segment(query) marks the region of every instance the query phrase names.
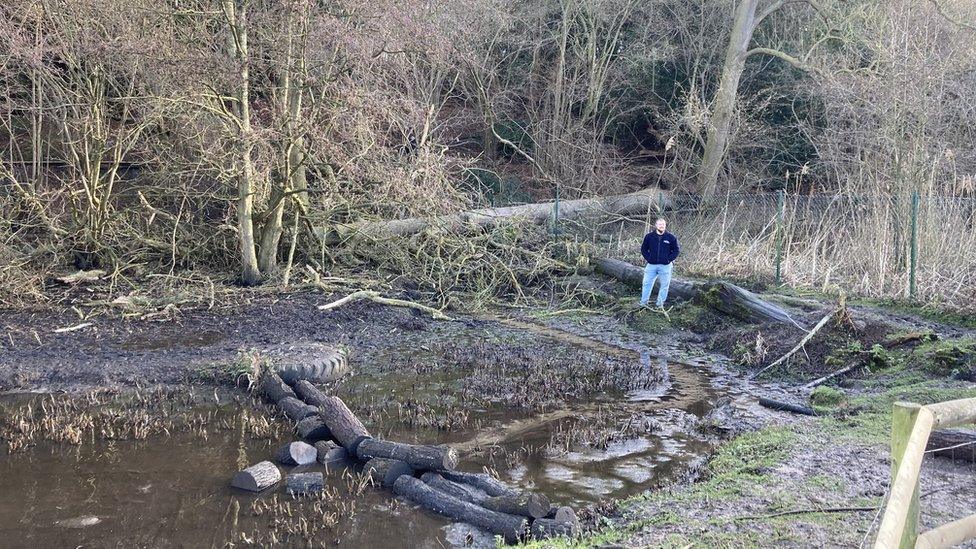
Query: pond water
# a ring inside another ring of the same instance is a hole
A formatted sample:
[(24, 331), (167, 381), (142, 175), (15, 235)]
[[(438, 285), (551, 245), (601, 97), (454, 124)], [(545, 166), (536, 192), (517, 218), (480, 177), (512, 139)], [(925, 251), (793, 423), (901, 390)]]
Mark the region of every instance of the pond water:
[[(362, 419), (374, 436), (407, 442), (453, 444), (461, 451), (461, 469), (473, 471), (488, 469), (515, 486), (544, 492), (554, 502), (579, 506), (632, 495), (676, 478), (696, 459), (711, 452), (715, 442), (697, 428), (698, 420), (723, 396), (704, 367), (678, 363), (556, 331), (526, 331), (525, 326), (509, 325), (490, 329), (462, 325), (454, 332), (427, 339), (411, 349), (376, 349), (353, 355), (354, 376), (332, 387)], [(0, 538), (4, 547), (80, 546), (116, 547), (161, 546), (223, 547), (226, 543), (367, 547), (438, 547), (463, 544), (490, 545), (490, 538), (398, 501), (381, 488), (361, 487), (353, 465), (326, 470), (327, 488), (320, 498), (296, 501), (284, 495), (282, 486), (254, 496), (231, 488), (228, 480), (242, 466), (267, 459), (290, 437), (283, 431), (259, 436), (246, 426), (255, 409), (246, 402), (210, 406), (207, 425), (141, 440), (86, 440), (78, 446), (44, 441), (0, 458), (4, 497), (0, 499)], [(11, 413), (26, 397), (6, 396), (0, 413)]]

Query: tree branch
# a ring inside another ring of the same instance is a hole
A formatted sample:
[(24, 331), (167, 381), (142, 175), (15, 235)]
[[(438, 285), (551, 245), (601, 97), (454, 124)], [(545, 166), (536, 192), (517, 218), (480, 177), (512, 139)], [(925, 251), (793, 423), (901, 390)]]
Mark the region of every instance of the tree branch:
[(943, 8), (938, 0), (929, 0), (939, 15), (951, 23), (962, 28), (976, 31), (976, 25), (962, 20), (956, 19), (949, 15)]
[(745, 56), (748, 57), (754, 54), (766, 54), (780, 59), (794, 66), (799, 69), (809, 72), (819, 73), (818, 69), (787, 53), (775, 49), (763, 47), (756, 47), (746, 52)]

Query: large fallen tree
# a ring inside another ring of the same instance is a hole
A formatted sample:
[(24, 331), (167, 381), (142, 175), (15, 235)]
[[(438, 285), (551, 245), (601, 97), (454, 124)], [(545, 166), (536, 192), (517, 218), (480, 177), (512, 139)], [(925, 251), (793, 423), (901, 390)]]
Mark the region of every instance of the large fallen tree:
[[(322, 228), (317, 236), (325, 243), (335, 243), (358, 238), (380, 238), (416, 234), (430, 227), (440, 227), (454, 229), (491, 227), (505, 220), (521, 220), (540, 225), (553, 218), (557, 207), (555, 202), (543, 202), (514, 206), (477, 209), (441, 216), (379, 221), (364, 221), (346, 224), (338, 224)], [(586, 215), (609, 215), (618, 216), (654, 212), (660, 207), (667, 207), (671, 204), (668, 192), (655, 188), (648, 188), (628, 194), (559, 201), (558, 214), (560, 220), (576, 219)]]
[[(668, 295), (685, 300), (693, 300), (721, 312), (745, 321), (758, 323), (769, 322), (783, 323), (800, 326), (795, 320), (782, 308), (761, 298), (748, 290), (724, 281), (693, 281), (675, 277), (671, 279)], [(594, 264), (597, 271), (633, 286), (641, 287), (644, 269), (623, 261), (612, 259), (597, 259)]]

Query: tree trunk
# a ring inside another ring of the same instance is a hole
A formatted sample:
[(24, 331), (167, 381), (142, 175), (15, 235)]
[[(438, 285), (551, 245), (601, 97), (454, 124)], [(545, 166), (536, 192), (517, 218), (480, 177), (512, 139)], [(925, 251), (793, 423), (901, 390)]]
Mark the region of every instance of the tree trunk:
[(531, 528), (531, 534), (534, 539), (546, 539), (557, 536), (566, 536), (573, 537), (579, 533), (580, 528), (578, 523), (564, 522), (555, 519), (539, 518), (532, 521)]
[(422, 481), (407, 475), (398, 477), (392, 488), (396, 494), (406, 498), (434, 512), (452, 519), (468, 523), (494, 534), (500, 535), (509, 543), (515, 543), (526, 534), (528, 523), (525, 517), (511, 515), (495, 512), (436, 490)]
[(931, 432), (925, 451), (933, 451), (934, 455), (941, 456), (963, 461), (976, 462), (976, 431), (969, 429), (944, 429)]
[(445, 478), (452, 481), (469, 485), (484, 491), (487, 495), (492, 497), (515, 494), (517, 492), (500, 481), (489, 475), (484, 473), (473, 473), (454, 471), (439, 473)]
[(299, 473), (292, 473), (288, 475), (286, 492), (291, 496), (313, 493), (322, 491), (324, 484), (324, 475), (320, 472), (303, 472)]
[(356, 455), (356, 448), (364, 440), (370, 438), (370, 434), (360, 421), (338, 397), (328, 396), (317, 389), (307, 381), (301, 380), (294, 387), (297, 394), (308, 403), (317, 407), (319, 416), (332, 433), (338, 443), (348, 450), (351, 455)]
[[(767, 321), (794, 325), (795, 322), (785, 310), (774, 304), (764, 300), (755, 294), (736, 285), (721, 281), (713, 281), (701, 282), (672, 278), (669, 290), (669, 295), (680, 299), (695, 300), (705, 306), (747, 322), (761, 323)], [(597, 271), (622, 281), (635, 287), (640, 287), (643, 279), (643, 269), (634, 265), (614, 259), (597, 259), (594, 264)]]
[(523, 492), (518, 494), (497, 496), (486, 499), (480, 504), (485, 508), (490, 510), (508, 514), (519, 515), (534, 518), (540, 518), (544, 517), (549, 513), (551, 505), (549, 499), (544, 495), (527, 492)]
[(277, 402), (278, 408), (291, 420), (297, 423), (309, 417), (313, 416), (317, 413), (317, 409), (296, 398), (286, 397)]
[(410, 465), (400, 460), (383, 458), (372, 458), (365, 463), (363, 473), (369, 476), (377, 484), (386, 487), (392, 487), (398, 478), (403, 475), (413, 476), (414, 470)]
[[(486, 228), (494, 226), (504, 220), (517, 219), (539, 224), (548, 222), (553, 214), (554, 202), (543, 202), (517, 206), (479, 209), (432, 218), (414, 218), (386, 221), (364, 222), (332, 226), (323, 229), (320, 238), (326, 243), (334, 243), (357, 238), (380, 238), (416, 234), (430, 227), (444, 227), (459, 229), (468, 226), (476, 228)], [(659, 200), (667, 205), (671, 204), (667, 191), (652, 188), (623, 195), (559, 201), (560, 219), (570, 219), (591, 214), (607, 214), (617, 216), (655, 211)]]
[(721, 76), (719, 87), (715, 94), (712, 104), (706, 143), (699, 178), (699, 186), (705, 194), (706, 200), (711, 199), (717, 193), (718, 179), (728, 143), (731, 121), (735, 106), (737, 91), (744, 68), (748, 49), (754, 30), (758, 0), (740, 0), (735, 12), (732, 29)]
[(420, 479), (435, 489), (462, 500), (479, 505), (489, 497), (484, 491), (469, 485), (449, 480), (437, 473), (431, 472), (425, 472)]
[(428, 471), (451, 471), (457, 466), (458, 460), (457, 453), (451, 448), (407, 444), (371, 439), (367, 439), (360, 443), (356, 451), (359, 458), (364, 461), (373, 458), (384, 458), (401, 460), (409, 464), (416, 469)]
[(311, 442), (315, 442), (325, 440), (329, 440), (333, 438), (331, 432), (317, 414), (305, 418), (298, 422), (296, 428), (296, 432), (304, 439)]
[(317, 461), (322, 464), (327, 466), (333, 464), (346, 462), (349, 456), (347, 450), (332, 441), (323, 441), (315, 442), (315, 447), (317, 451)]
[(297, 398), (293, 390), (287, 385), (283, 381), (278, 374), (270, 370), (266, 370), (262, 375), (260, 390), (265, 396), (269, 400), (276, 403), (286, 397)]
[(242, 284), (247, 285), (255, 285), (261, 281), (261, 272), (258, 265), (253, 219), (254, 170), (251, 156), (253, 148), (250, 119), (249, 90), (249, 61), (248, 54), (246, 8), (237, 6), (236, 0), (224, 0), (224, 11), (230, 27), (229, 43), (231, 52), (238, 65), (238, 103), (235, 108), (237, 117), (240, 151), (241, 171), (238, 177), (237, 216), (239, 241), (242, 261)]

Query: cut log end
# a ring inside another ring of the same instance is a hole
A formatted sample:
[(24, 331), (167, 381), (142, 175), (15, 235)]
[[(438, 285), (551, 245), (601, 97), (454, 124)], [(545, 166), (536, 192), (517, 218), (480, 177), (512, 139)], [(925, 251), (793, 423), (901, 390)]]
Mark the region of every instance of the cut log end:
[(277, 453), (277, 458), (279, 462), (285, 465), (307, 465), (315, 462), (317, 457), (317, 450), (312, 446), (304, 442), (298, 441), (288, 443), (281, 447)]
[(280, 482), (282, 477), (279, 469), (271, 461), (263, 461), (245, 469), (235, 474), (231, 483), (233, 487), (253, 492), (260, 492)]

